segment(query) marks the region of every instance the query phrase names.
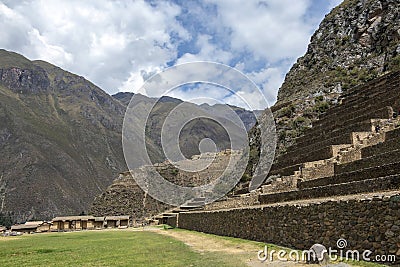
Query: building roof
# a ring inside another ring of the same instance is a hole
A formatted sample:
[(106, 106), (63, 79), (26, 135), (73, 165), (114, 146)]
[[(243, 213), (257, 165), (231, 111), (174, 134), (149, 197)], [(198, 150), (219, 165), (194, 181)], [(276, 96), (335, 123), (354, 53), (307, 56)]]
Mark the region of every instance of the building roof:
[(0, 232), (6, 231), (7, 228), (2, 226), (0, 226)]
[(123, 215), (121, 216), (107, 216), (106, 215), (105, 220), (129, 220), (129, 217), (131, 216)]
[(45, 223), (42, 221), (29, 221), (24, 223), (26, 224), (24, 225), (36, 225), (36, 226)]
[(96, 218), (92, 216), (65, 216), (63, 217), (57, 217), (53, 218), (52, 222), (53, 221), (71, 221), (84, 220), (82, 221), (89, 220), (93, 220)]
[(23, 224), (19, 225), (15, 225), (11, 226), (11, 230), (19, 230), (28, 229), (32, 229), (32, 230), (37, 228), (39, 226), (37, 225), (28, 225)]
[(95, 221), (104, 221), (105, 219), (105, 217), (94, 217)]

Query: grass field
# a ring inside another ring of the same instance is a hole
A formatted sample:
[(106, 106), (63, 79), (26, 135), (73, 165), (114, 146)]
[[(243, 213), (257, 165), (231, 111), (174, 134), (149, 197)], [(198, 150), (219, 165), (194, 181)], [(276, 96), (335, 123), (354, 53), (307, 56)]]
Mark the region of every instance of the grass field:
[[(0, 266), (140, 266), (205, 266), (209, 267), (220, 266), (261, 266), (256, 257), (256, 252), (264, 247), (263, 243), (227, 237), (223, 237), (179, 229), (162, 230), (154, 228), (146, 231), (128, 229), (126, 230), (89, 231), (62, 233), (56, 233), (25, 235), (17, 237), (0, 237)], [(376, 267), (381, 265), (362, 262), (348, 262), (352, 266)], [(311, 266), (293, 263), (285, 266)], [(277, 250), (283, 249), (269, 244), (269, 248)], [(264, 266), (280, 266), (280, 263), (261, 265)]]
[(195, 252), (182, 242), (170, 237), (149, 231), (123, 231), (93, 231), (26, 235), (19, 237), (0, 238), (0, 266), (208, 266), (246, 266), (238, 262), (234, 258), (225, 256), (219, 253), (203, 253)]

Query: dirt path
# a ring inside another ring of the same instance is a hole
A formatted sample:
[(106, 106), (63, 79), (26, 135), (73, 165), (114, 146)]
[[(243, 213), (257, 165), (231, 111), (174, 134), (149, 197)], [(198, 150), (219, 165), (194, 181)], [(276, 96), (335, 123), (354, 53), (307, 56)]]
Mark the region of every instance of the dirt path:
[[(273, 267), (315, 267), (321, 265), (314, 265), (292, 262), (282, 262), (278, 261), (268, 262), (270, 261), (260, 262), (257, 258), (257, 253), (260, 249), (260, 246), (255, 243), (248, 242), (236, 242), (219, 237), (200, 233), (181, 230), (159, 230), (158, 228), (157, 233), (172, 237), (185, 243), (195, 251), (202, 253), (207, 252), (218, 252), (238, 256), (243, 262), (252, 267), (260, 267), (264, 266)], [(349, 265), (338, 265), (344, 267)]]

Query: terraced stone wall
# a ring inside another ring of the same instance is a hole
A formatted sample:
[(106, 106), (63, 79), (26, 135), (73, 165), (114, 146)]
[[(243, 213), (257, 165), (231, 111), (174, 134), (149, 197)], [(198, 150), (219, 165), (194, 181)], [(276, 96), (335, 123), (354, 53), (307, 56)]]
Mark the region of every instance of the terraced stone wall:
[(400, 194), (389, 196), (383, 196), (367, 199), (340, 201), (331, 201), (319, 203), (296, 205), (275, 205), (260, 207), (213, 211), (190, 212), (179, 214), (179, 228), (226, 236), (241, 238), (276, 244), (297, 249), (309, 249), (313, 244), (318, 243), (335, 249), (337, 240), (344, 237), (348, 243), (346, 249), (360, 251), (371, 250), (374, 255), (397, 255), (397, 261), (400, 261)]

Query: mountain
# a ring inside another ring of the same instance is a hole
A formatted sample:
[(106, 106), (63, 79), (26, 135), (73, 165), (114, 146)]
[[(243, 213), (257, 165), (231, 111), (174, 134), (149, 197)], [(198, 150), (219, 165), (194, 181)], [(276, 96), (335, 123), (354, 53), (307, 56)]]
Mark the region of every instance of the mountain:
[(346, 90), (359, 84), (367, 82), (384, 73), (400, 69), (400, 2), (396, 0), (346, 0), (328, 14), (312, 37), (306, 54), (297, 61), (290, 70), (278, 94), (278, 105), (284, 102), (293, 101), (298, 97), (303, 98), (319, 92), (326, 94)]
[[(258, 110), (250, 111), (243, 108), (238, 107), (230, 105), (228, 105), (237, 115), (242, 121), (247, 131), (248, 131), (255, 125), (257, 116), (261, 115), (262, 111)], [(218, 116), (233, 119), (233, 115), (231, 113), (227, 112), (226, 105), (220, 104), (210, 105), (205, 103), (200, 105), (201, 109), (205, 111), (210, 114), (218, 114)], [(112, 96), (117, 99), (126, 106), (128, 106), (130, 101), (135, 93), (127, 92), (120, 92)], [(167, 96), (164, 96), (159, 99), (159, 103), (167, 103), (172, 104), (175, 108), (179, 104), (185, 102), (179, 99)]]
[[(386, 73), (400, 69), (400, 2), (396, 0), (344, 0), (340, 5), (327, 14), (317, 30), (313, 35), (305, 55), (299, 58), (287, 74), (285, 80), (278, 93), (278, 101), (271, 109), (274, 115), (278, 137), (276, 156), (284, 154), (287, 148), (292, 145), (297, 137), (301, 136), (306, 129), (312, 127), (314, 122), (330, 107), (340, 102), (340, 96), (350, 88), (364, 83)], [(250, 158), (251, 162), (246, 176), (250, 177), (258, 158), (261, 142), (258, 130), (254, 127), (250, 132), (251, 148)]]
[[(257, 118), (262, 112), (263, 111), (257, 110), (249, 111), (243, 108), (238, 107), (230, 105), (228, 105), (236, 114), (241, 120), (243, 123), (247, 131), (249, 131), (255, 124), (257, 120)], [(219, 115), (230, 119), (234, 119), (233, 117), (233, 113), (228, 113), (226, 107), (226, 105), (220, 104), (211, 105), (207, 104), (203, 104), (199, 106), (204, 110), (211, 114), (219, 114)]]
[[(69, 72), (43, 61), (31, 61), (16, 53), (0, 49), (0, 217), (4, 214), (11, 215), (14, 221), (24, 221), (28, 219), (49, 219), (57, 215), (76, 214), (87, 210), (93, 199), (110, 185), (118, 173), (127, 170), (122, 150), (122, 127), (124, 115), (131, 98), (132, 93), (119, 93), (113, 97), (82, 77)], [(180, 143), (184, 155), (189, 158), (199, 152), (199, 141), (207, 137), (216, 141), (218, 149), (222, 150), (229, 147), (230, 141), (223, 129), (214, 121), (202, 118), (192, 121), (181, 130)], [(164, 161), (161, 145), (160, 131), (167, 114), (183, 101), (169, 97), (163, 97), (155, 106), (148, 120), (146, 146), (151, 159), (155, 163)], [(154, 104), (155, 99), (142, 96), (139, 104), (144, 105)], [(246, 115), (246, 125), (255, 124), (255, 116), (252, 121), (249, 112), (236, 108)], [(188, 110), (200, 109), (198, 105), (185, 103)], [(224, 114), (219, 115), (214, 109), (214, 113), (227, 122)], [(203, 110), (204, 115), (210, 114)], [(186, 114), (177, 114), (182, 117)]]
[[(238, 107), (219, 104), (213, 105), (204, 104), (198, 105), (167, 96), (164, 96), (159, 99), (144, 96), (140, 94), (140, 101), (136, 101), (131, 104), (130, 108), (134, 109), (138, 104), (142, 105), (145, 103), (148, 105), (154, 105), (148, 117), (146, 127), (146, 131), (149, 137), (157, 147), (157, 151), (162, 151), (161, 136), (161, 130), (165, 121), (171, 112), (178, 107), (178, 115), (174, 116), (180, 116), (182, 120), (186, 118), (186, 114), (193, 113), (200, 117), (189, 122), (183, 128), (180, 134), (179, 143), (183, 154), (186, 158), (190, 158), (194, 155), (200, 154), (199, 147), (200, 141), (205, 138), (209, 138), (214, 141), (219, 151), (230, 148), (231, 143), (228, 135), (225, 129), (217, 122), (211, 119), (205, 118), (208, 116), (212, 118), (221, 118), (221, 120), (226, 122), (233, 121), (240, 119), (247, 131), (255, 125), (258, 111), (249, 111)], [(121, 92), (112, 96), (128, 107), (134, 94), (127, 92)], [(154, 164), (158, 160), (152, 160)], [(235, 132), (239, 132), (238, 128)]]
[(122, 170), (126, 169), (122, 153), (121, 140), (122, 120), (125, 108), (121, 103), (82, 77), (75, 75), (43, 61), (31, 61), (16, 53), (0, 50), (0, 149), (1, 153), (0, 164), (0, 188), (1, 212), (13, 212), (13, 218), (18, 221), (35, 218), (47, 219), (60, 214), (72, 214), (86, 210), (92, 199), (112, 182), (112, 178)]

